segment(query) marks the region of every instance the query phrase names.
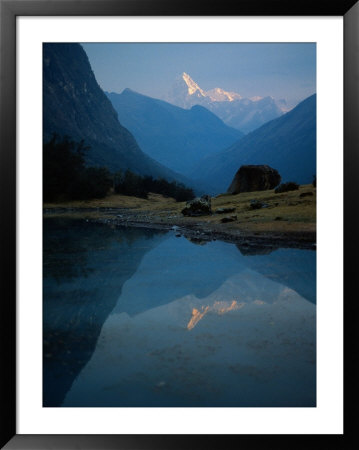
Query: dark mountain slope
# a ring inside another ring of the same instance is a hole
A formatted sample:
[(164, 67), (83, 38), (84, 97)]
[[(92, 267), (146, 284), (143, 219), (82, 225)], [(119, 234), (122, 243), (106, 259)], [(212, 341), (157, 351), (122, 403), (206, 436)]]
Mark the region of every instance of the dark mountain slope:
[(86, 161), (88, 165), (106, 166), (112, 171), (127, 168), (139, 174), (150, 174), (156, 177), (164, 177), (171, 180), (187, 181), (164, 167), (142, 152), (132, 134), (119, 123), (117, 115), (110, 102), (99, 86), (91, 69), (86, 53), (79, 44), (57, 44), (44, 44), (43, 49), (43, 137), (46, 142), (54, 132), (60, 135), (67, 135), (74, 140), (83, 140), (92, 148), (86, 156)]
[(140, 94), (126, 88), (121, 94), (111, 93), (107, 94), (118, 114), (120, 122), (130, 130), (143, 150), (150, 156), (173, 170), (187, 175), (192, 169), (194, 164), (204, 157), (217, 152), (227, 147), (244, 135), (238, 130), (227, 126), (215, 115), (202, 106), (193, 106), (189, 111), (163, 101)]
[(217, 193), (226, 191), (239, 167), (245, 164), (266, 164), (278, 170), (282, 177), (282, 181), (294, 181), (301, 184), (309, 183), (316, 172), (316, 95), (313, 95), (302, 102), (294, 109), (284, 115), (265, 124), (258, 129), (247, 135), (227, 149), (215, 155), (210, 156), (200, 161), (190, 174), (202, 182), (212, 186), (212, 191)]

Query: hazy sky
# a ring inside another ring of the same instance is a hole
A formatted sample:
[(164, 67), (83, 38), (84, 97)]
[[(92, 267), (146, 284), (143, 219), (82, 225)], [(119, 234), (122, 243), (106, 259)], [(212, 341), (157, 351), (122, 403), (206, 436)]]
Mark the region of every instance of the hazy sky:
[(97, 80), (103, 90), (120, 93), (126, 88), (157, 98), (163, 98), (170, 89), (176, 77), (180, 76), (183, 72), (187, 72), (202, 89), (207, 90), (217, 87), (236, 92), (245, 97), (270, 95), (278, 99), (282, 98), (297, 102), (316, 92), (316, 45), (311, 43), (257, 44), (226, 44), (152, 44), (148, 43), (132, 44), (109, 44), (82, 44), (88, 56)]

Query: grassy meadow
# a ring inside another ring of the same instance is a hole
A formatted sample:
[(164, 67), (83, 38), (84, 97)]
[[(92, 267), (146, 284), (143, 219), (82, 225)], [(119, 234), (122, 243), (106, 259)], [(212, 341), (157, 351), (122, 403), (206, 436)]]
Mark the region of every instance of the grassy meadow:
[[(112, 194), (103, 199), (44, 204), (45, 215), (68, 216), (87, 219), (113, 219), (128, 220), (132, 222), (139, 222), (185, 226), (195, 225), (218, 231), (239, 230), (245, 232), (266, 233), (270, 232), (279, 233), (297, 232), (308, 233), (314, 233), (316, 229), (316, 189), (311, 185), (301, 185), (298, 190), (277, 194), (272, 190), (244, 193), (235, 195), (221, 194), (212, 198), (212, 215), (193, 217), (184, 217), (181, 212), (187, 202), (177, 202), (171, 198), (166, 198), (158, 194), (150, 194), (148, 199)], [(250, 206), (252, 199), (265, 203), (267, 207), (253, 210)], [(234, 212), (227, 214), (214, 214), (218, 208), (235, 208)], [(226, 223), (221, 222), (222, 217), (237, 216), (234, 221)]]

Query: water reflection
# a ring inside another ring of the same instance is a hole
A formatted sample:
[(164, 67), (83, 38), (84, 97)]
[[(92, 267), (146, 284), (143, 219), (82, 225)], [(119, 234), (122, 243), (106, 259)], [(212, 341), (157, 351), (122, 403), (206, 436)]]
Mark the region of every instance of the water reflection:
[(44, 224), (43, 260), (43, 406), (60, 406), (73, 381), (92, 355), (103, 324), (115, 305), (120, 295), (124, 282), (134, 274), (144, 254), (154, 247), (164, 238), (164, 234), (149, 230), (128, 229), (120, 232), (107, 226), (88, 224), (79, 221), (51, 219), (45, 219)]
[(187, 325), (187, 329), (190, 330), (194, 328), (197, 324), (204, 316), (208, 311), (216, 312), (219, 314), (223, 314), (230, 311), (237, 310), (243, 307), (246, 303), (238, 303), (235, 299), (231, 302), (225, 301), (216, 301), (212, 306), (208, 305), (206, 307), (202, 305), (201, 307), (201, 311), (193, 307), (192, 313), (192, 317)]
[(237, 246), (241, 253), (246, 256), (246, 265), (253, 270), (262, 274), (272, 280), (280, 283), (292, 289), (309, 301), (316, 304), (316, 254), (314, 251), (292, 250), (287, 249), (258, 247), (250, 250), (246, 247)]
[[(44, 390), (56, 405), (69, 406), (315, 406), (315, 305), (309, 301), (315, 300), (315, 251), (279, 249), (269, 254), (243, 255), (236, 246), (218, 241), (196, 246), (184, 238), (158, 234), (137, 237), (131, 245), (117, 243), (122, 231), (114, 232), (109, 244), (102, 242), (103, 228), (92, 232), (97, 235), (95, 248), (86, 252), (88, 274), (77, 278), (78, 282), (51, 283), (51, 289), (45, 290), (44, 327), (49, 335), (66, 323), (67, 349), (71, 352), (67, 360), (64, 351), (53, 350), (52, 366), (44, 365)], [(65, 359), (73, 369), (81, 356), (83, 360), (67, 383), (62, 382), (65, 372), (58, 368)], [(84, 338), (85, 334), (92, 339), (84, 359), (82, 346), (78, 351), (76, 336)], [(86, 290), (92, 299), (90, 309), (86, 302), (87, 295), (76, 295), (77, 290)], [(95, 319), (95, 332), (83, 324)], [(80, 314), (82, 322), (78, 328), (71, 325)], [(63, 395), (56, 397), (54, 392), (60, 382)]]

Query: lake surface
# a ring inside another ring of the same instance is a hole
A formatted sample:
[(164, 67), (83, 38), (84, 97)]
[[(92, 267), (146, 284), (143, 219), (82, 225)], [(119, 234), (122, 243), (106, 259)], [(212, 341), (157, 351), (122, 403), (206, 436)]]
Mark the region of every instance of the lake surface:
[(289, 249), (268, 250), (243, 248), (219, 241), (205, 243), (175, 236), (174, 232), (127, 228), (117, 229), (107, 226), (69, 220), (44, 219), (43, 350), (43, 405), (70, 407), (225, 407), (307, 407), (316, 405), (316, 252), (311, 250)]

